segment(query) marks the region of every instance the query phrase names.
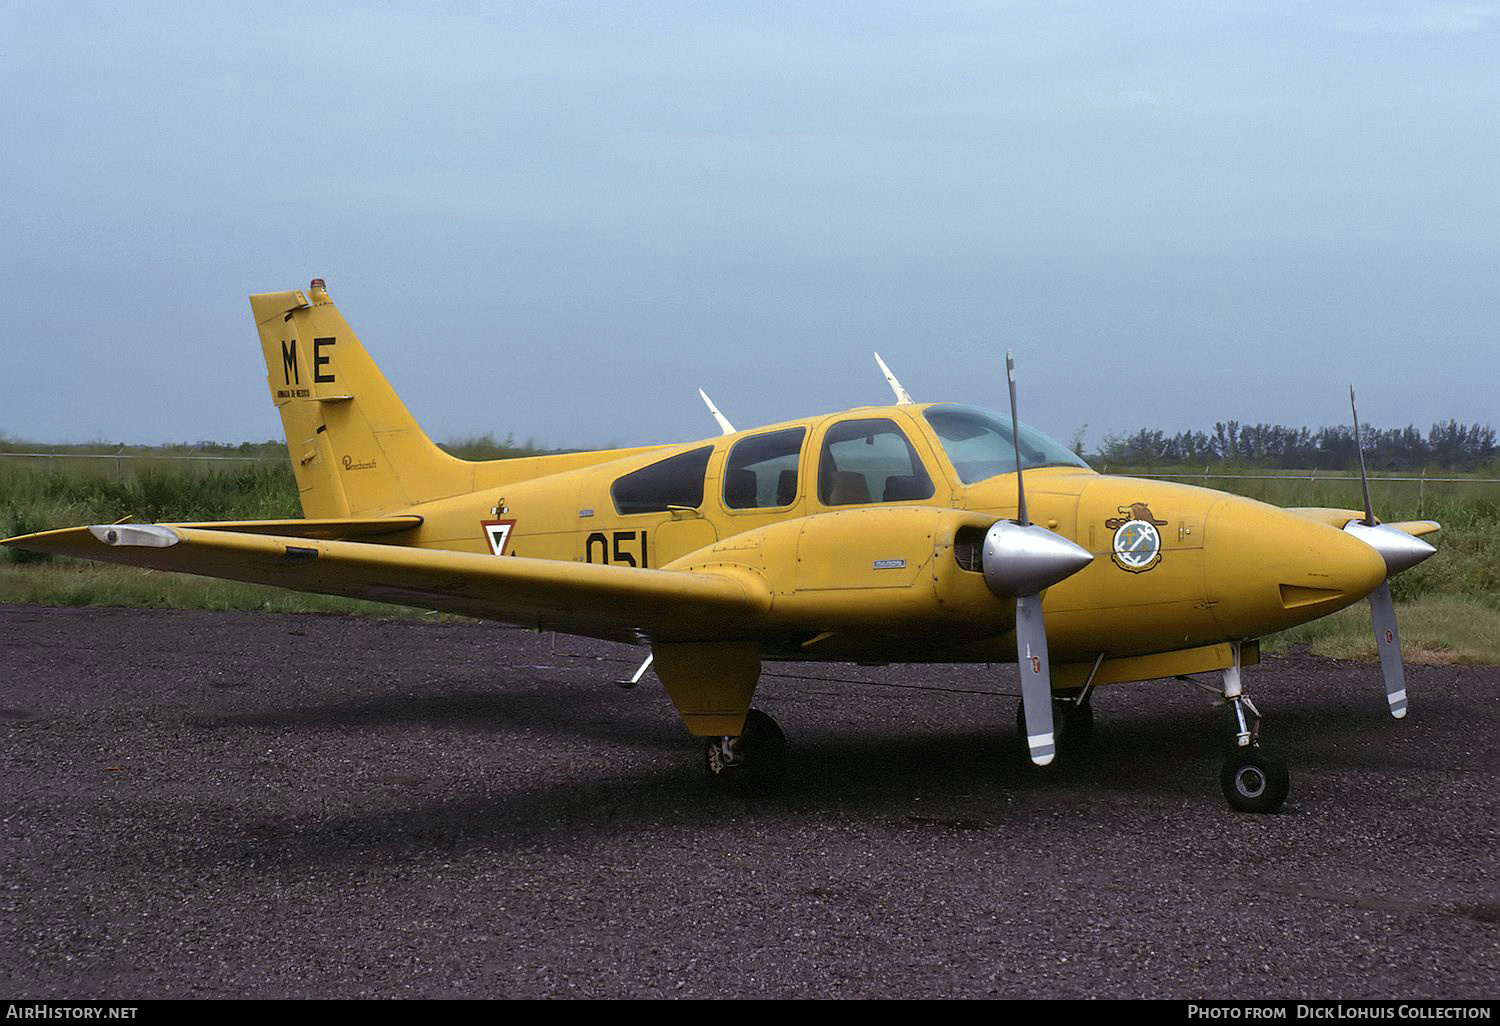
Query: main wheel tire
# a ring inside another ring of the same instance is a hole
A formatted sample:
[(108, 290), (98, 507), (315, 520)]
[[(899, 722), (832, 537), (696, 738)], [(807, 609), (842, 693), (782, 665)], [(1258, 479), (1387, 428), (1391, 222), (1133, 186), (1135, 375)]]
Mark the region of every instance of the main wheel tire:
[[(1093, 734), (1094, 717), (1091, 704), (1061, 699), (1053, 699), (1053, 726), (1056, 749), (1059, 755), (1071, 755), (1086, 747)], [(1017, 732), (1024, 748), (1028, 734), (1024, 703), (1019, 703), (1016, 714)]]
[[(1092, 737), (1094, 726), (1094, 714), (1090, 702), (1060, 702), (1065, 711), (1062, 718), (1066, 724), (1064, 728), (1064, 741), (1070, 751), (1077, 752), (1086, 748)], [(1056, 718), (1059, 703), (1054, 703), (1054, 714)]]
[(1284, 763), (1252, 747), (1236, 750), (1225, 762), (1221, 771), (1221, 786), (1230, 805), (1239, 811), (1255, 813), (1273, 813), (1282, 807), (1289, 793), (1289, 774)]
[(751, 709), (747, 715), (741, 734), (732, 738), (708, 738), (705, 742), (705, 769), (716, 788), (741, 797), (760, 797), (777, 792), (784, 782), (788, 762), (786, 737), (773, 718), (757, 709)]

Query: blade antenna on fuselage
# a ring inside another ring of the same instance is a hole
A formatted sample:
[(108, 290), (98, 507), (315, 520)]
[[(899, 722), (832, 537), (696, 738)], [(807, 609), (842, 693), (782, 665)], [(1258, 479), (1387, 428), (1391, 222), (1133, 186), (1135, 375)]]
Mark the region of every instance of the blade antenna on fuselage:
[(699, 394), (723, 434), (734, 434), (736, 430), (726, 417), (720, 412), (704, 390), (700, 387)]
[(882, 358), (879, 353), (875, 351), (874, 358), (892, 390), (898, 405), (913, 404), (913, 399)]

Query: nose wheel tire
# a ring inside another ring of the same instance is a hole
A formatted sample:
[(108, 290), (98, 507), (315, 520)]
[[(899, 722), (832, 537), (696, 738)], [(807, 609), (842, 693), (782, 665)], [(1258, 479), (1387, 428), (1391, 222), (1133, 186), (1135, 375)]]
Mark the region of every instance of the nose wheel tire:
[(1236, 750), (1224, 763), (1220, 776), (1222, 789), (1230, 805), (1239, 811), (1257, 813), (1271, 813), (1280, 809), (1286, 800), (1289, 790), (1289, 776), (1285, 763), (1266, 755), (1254, 746)]
[(773, 718), (753, 708), (747, 715), (741, 734), (737, 736), (709, 738), (705, 741), (705, 765), (709, 778), (716, 788), (739, 797), (759, 797), (778, 792), (785, 778), (788, 764), (786, 737)]

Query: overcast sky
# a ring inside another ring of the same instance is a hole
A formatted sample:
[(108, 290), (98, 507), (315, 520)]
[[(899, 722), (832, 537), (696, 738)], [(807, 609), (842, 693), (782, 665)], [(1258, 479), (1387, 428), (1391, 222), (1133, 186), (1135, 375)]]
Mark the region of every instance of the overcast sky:
[(572, 446), (678, 441), (715, 433), (695, 388), (703, 386), (738, 428), (890, 399), (869, 352), (878, 348), (917, 399), (1004, 404), (1003, 350), (1017, 352), (1023, 417), (1065, 440), (1086, 423), (1089, 441), (1139, 427), (1210, 429), (1217, 419), (1315, 425), (1345, 421), (1348, 382), (1360, 388), (1362, 418), (1380, 427), (1447, 418), (1500, 424), (1500, 20), (1494, 3), (660, 3), (449, 5), (0, 3), (0, 236), (3, 240), (0, 433), (45, 441), (234, 441), (280, 437), (246, 296), (327, 278), (331, 295), (418, 419), (436, 439), (486, 432)]

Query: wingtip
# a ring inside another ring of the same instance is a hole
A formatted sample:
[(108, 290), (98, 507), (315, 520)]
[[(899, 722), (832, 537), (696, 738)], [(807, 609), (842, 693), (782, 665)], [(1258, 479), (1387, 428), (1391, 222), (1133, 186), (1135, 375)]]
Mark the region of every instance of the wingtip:
[(14, 536), (0, 540), (0, 546), (11, 548), (41, 551), (36, 543), (45, 539), (50, 539), (83, 529), (76, 527), (71, 528), (51, 529)]

